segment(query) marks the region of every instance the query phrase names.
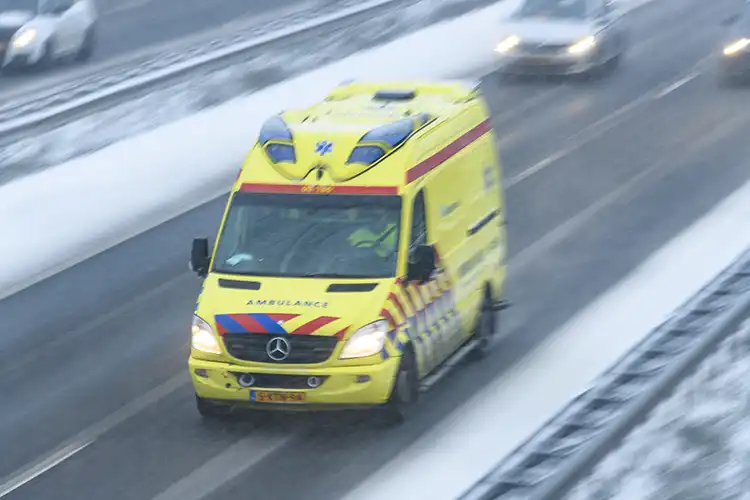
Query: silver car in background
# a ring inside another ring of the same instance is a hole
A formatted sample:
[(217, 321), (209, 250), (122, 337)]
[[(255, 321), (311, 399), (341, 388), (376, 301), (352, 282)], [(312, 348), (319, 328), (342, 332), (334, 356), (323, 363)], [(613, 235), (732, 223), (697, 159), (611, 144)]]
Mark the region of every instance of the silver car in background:
[(627, 46), (627, 35), (621, 16), (614, 6), (612, 0), (526, 0), (512, 16), (503, 24), (495, 51), (498, 71), (502, 74), (546, 75), (568, 75), (581, 74), (598, 76), (613, 71), (619, 64)]

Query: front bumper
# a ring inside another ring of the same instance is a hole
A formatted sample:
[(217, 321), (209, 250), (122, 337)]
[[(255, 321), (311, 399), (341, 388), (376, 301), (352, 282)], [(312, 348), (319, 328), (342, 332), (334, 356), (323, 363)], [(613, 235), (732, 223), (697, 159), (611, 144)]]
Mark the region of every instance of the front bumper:
[[(335, 409), (350, 409), (367, 408), (385, 404), (390, 396), (400, 360), (396, 357), (391, 357), (381, 363), (370, 365), (317, 368), (307, 368), (259, 364), (253, 367), (222, 362), (200, 360), (190, 357), (189, 362), (190, 375), (197, 396), (203, 399), (228, 405), (262, 409), (295, 411)], [(269, 403), (253, 402), (253, 391), (269, 391), (279, 393), (304, 393), (305, 402)], [(253, 374), (258, 382), (251, 389), (239, 386), (237, 374), (248, 373)], [(321, 385), (313, 389), (300, 384), (300, 379), (315, 376), (325, 379)]]
[(19, 49), (13, 47), (11, 43), (7, 42), (4, 46), (0, 46), (0, 68), (17, 69), (32, 66), (39, 62), (43, 54), (43, 49), (37, 46), (29, 46)]
[(585, 73), (596, 66), (596, 59), (594, 54), (576, 55), (565, 53), (544, 55), (511, 53), (507, 54), (502, 54), (495, 52), (496, 71), (506, 74), (529, 75), (573, 75)]
[(750, 76), (750, 52), (741, 52), (729, 56), (722, 54), (720, 55), (719, 64), (721, 70), (724, 74), (738, 76)]

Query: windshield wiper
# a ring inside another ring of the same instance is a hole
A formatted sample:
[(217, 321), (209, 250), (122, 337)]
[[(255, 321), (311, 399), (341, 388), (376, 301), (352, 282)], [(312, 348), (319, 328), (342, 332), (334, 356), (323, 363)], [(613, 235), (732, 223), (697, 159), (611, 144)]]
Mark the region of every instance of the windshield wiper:
[(309, 277), (318, 278), (344, 279), (381, 279), (381, 277), (365, 275), (338, 274), (336, 273), (322, 273), (310, 272), (299, 276), (307, 278)]
[(334, 273), (327, 273), (309, 272), (311, 273), (306, 273), (301, 275), (301, 277), (314, 277), (335, 278), (347, 278), (351, 276), (347, 275), (346, 275)]

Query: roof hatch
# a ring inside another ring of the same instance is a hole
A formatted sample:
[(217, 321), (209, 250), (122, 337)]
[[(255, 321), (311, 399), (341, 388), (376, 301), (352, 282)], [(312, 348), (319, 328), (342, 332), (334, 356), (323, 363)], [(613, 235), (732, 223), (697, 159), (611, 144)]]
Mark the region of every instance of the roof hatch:
[(416, 90), (382, 90), (376, 92), (373, 97), (373, 100), (378, 101), (408, 101), (413, 100), (416, 96)]

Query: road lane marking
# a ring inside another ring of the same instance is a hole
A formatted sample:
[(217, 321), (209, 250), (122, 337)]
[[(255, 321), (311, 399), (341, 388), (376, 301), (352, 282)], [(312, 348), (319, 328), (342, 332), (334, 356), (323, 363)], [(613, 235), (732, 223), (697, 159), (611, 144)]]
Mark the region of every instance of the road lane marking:
[(207, 496), (244, 472), (289, 441), (293, 437), (289, 433), (283, 434), (277, 433), (277, 435), (266, 434), (249, 436), (234, 444), (192, 472), (173, 484), (161, 493), (153, 498), (153, 500), (199, 500)]
[(680, 88), (691, 81), (698, 77), (701, 74), (698, 72), (694, 72), (680, 79), (665, 88), (659, 92), (653, 97), (656, 99), (660, 99)]
[(746, 120), (745, 116), (737, 115), (732, 119), (726, 120), (710, 132), (692, 141), (683, 148), (677, 150), (678, 155), (667, 155), (618, 186), (617, 188), (607, 193), (592, 204), (563, 222), (523, 249), (512, 261), (513, 267), (509, 267), (509, 276), (520, 272), (542, 254), (560, 243), (591, 220), (594, 216), (610, 205), (629, 194), (654, 175), (661, 177), (668, 175), (674, 170), (682, 167), (685, 159), (707, 147)]
[[(506, 188), (511, 188), (545, 169), (603, 135), (625, 121), (631, 112), (654, 99), (665, 87), (659, 85), (653, 89), (582, 129), (568, 139), (569, 145), (560, 149), (554, 153), (506, 180)], [(696, 69), (703, 63), (703, 58), (687, 74), (697, 73)], [(677, 82), (671, 82), (666, 88), (672, 86)], [(681, 77), (678, 81), (686, 77)]]
[[(684, 165), (680, 161), (714, 142), (722, 139), (725, 133), (745, 123), (745, 118), (739, 114), (735, 117), (723, 122), (708, 134), (702, 136), (680, 151), (679, 160), (676, 161), (674, 156), (669, 156), (657, 162), (646, 170), (638, 174), (581, 211), (576, 213), (521, 250), (508, 261), (508, 277), (516, 276), (537, 259), (561, 243), (587, 224), (598, 214), (610, 206), (629, 195), (633, 195), (635, 190), (639, 185), (671, 174)], [(506, 319), (505, 328), (500, 335), (496, 335), (490, 342), (491, 346), (498, 344), (514, 334), (528, 319), (524, 312), (513, 313)], [(653, 174), (654, 178), (648, 178)]]
[(6, 375), (14, 370), (18, 370), (31, 363), (36, 359), (59, 347), (72, 341), (94, 330), (102, 328), (109, 322), (122, 315), (129, 309), (140, 304), (151, 302), (156, 297), (182, 280), (187, 280), (187, 274), (180, 274), (166, 281), (144, 293), (135, 296), (126, 302), (120, 304), (81, 326), (41, 345), (24, 355), (18, 357), (0, 367), (0, 374)]
[(81, 443), (72, 443), (27, 470), (12, 480), (0, 486), (0, 498), (4, 497), (51, 469), (90, 445), (92, 441), (88, 441)]
[[(107, 432), (182, 387), (188, 385), (189, 381), (187, 372), (181, 372), (138, 398), (133, 400), (98, 422), (86, 428), (51, 452), (39, 459), (11, 474), (0, 484), (0, 498), (17, 489), (62, 462), (93, 442)], [(74, 449), (82, 443), (87, 444), (78, 450)]]

